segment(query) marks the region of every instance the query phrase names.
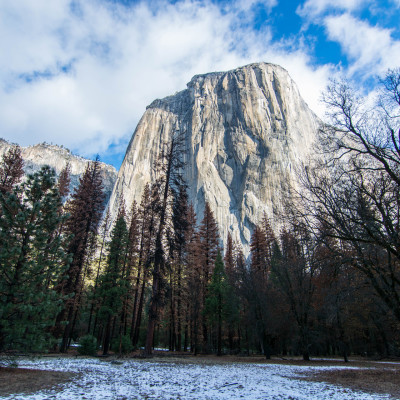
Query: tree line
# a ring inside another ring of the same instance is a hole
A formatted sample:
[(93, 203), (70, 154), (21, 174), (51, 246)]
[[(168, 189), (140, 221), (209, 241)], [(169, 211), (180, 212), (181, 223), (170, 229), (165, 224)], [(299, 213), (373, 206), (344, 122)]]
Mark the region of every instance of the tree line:
[(122, 195), (114, 222), (105, 206), (98, 159), (89, 163), (74, 192), (69, 194), (69, 165), (57, 176), (48, 166), (23, 180), (23, 163), (19, 147), (12, 147), (2, 158), (0, 169), (0, 351), (67, 351), (72, 343), (84, 337), (93, 339), (103, 353), (124, 353), (140, 348), (148, 356), (157, 347), (192, 353), (238, 354), (261, 353), (268, 358), (274, 355), (302, 355), (306, 361), (313, 355), (342, 355), (346, 361), (350, 354), (393, 356), (400, 353), (399, 183), (400, 147), (399, 138), (400, 72), (390, 70), (382, 82), (382, 91), (375, 107), (366, 109), (345, 83), (333, 83), (325, 98), (333, 119), (330, 124), (321, 126), (319, 137), (321, 148), (320, 156), (299, 171), (302, 186), (289, 193), (279, 228), (265, 217), (253, 230), (249, 258), (245, 257), (240, 245), (228, 235), (224, 249), (212, 211), (207, 201), (200, 219), (189, 201), (183, 175), (185, 142), (179, 130), (163, 144), (154, 168), (155, 181), (145, 187), (140, 203), (126, 204)]

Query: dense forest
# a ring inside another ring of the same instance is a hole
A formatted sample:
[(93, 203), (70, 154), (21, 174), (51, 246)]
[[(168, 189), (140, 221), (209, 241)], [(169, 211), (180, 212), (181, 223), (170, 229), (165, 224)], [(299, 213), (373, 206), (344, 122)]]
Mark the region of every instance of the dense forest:
[(320, 147), (314, 161), (299, 172), (300, 187), (294, 188), (285, 198), (281, 221), (273, 223), (265, 216), (253, 230), (249, 257), (245, 257), (240, 245), (227, 236), (225, 250), (212, 211), (206, 202), (203, 216), (195, 215), (182, 175), (185, 167), (182, 159), (184, 141), (179, 132), (166, 142), (154, 167), (155, 182), (146, 186), (140, 203), (127, 204), (120, 197), (117, 217), (113, 222), (105, 204), (98, 159), (89, 164), (76, 189), (69, 194), (69, 165), (57, 177), (48, 166), (24, 179), (21, 151), (17, 145), (4, 154), (0, 167), (0, 351), (67, 351), (73, 342), (90, 343), (104, 353), (127, 353), (138, 348), (147, 356), (156, 348), (195, 353), (236, 354), (262, 353), (268, 358), (274, 355), (302, 355), (305, 361), (312, 356), (351, 355), (400, 356), (400, 146), (399, 139), (400, 71), (390, 71), (382, 82), (382, 92), (376, 107), (366, 109), (345, 83), (333, 83), (324, 98), (334, 120), (320, 129)]

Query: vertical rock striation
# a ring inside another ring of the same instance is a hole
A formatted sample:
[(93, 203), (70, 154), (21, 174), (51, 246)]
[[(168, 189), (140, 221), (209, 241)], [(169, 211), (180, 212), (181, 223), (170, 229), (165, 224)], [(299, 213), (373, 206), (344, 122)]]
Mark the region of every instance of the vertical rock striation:
[(185, 175), (189, 188), (189, 196), (195, 207), (197, 215), (202, 218), (205, 201), (209, 203), (218, 223), (221, 237), (225, 242), (229, 231), (243, 246), (248, 255), (251, 234), (255, 224), (261, 221), (264, 211), (273, 221), (282, 204), (282, 195), (287, 190), (288, 182), (295, 181), (295, 166), (306, 159), (313, 146), (313, 142), (319, 121), (301, 97), (295, 84), (284, 69), (276, 65), (264, 63), (257, 63), (226, 72), (210, 73), (193, 77), (186, 89), (174, 95), (154, 102), (147, 108), (136, 129), (129, 145), (110, 200), (110, 207), (114, 217), (118, 208), (118, 198), (122, 193), (128, 205), (135, 199), (139, 201), (146, 183), (154, 179), (152, 166), (157, 158), (163, 141), (168, 140), (172, 133), (178, 130), (185, 135), (186, 143), (185, 159), (186, 163)]

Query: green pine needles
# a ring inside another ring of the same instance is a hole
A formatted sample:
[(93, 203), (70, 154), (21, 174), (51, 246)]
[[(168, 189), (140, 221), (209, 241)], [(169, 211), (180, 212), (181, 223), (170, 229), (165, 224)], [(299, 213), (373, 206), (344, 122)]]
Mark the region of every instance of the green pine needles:
[(56, 187), (55, 172), (46, 166), (28, 178), (23, 184), (16, 185), (11, 191), (0, 193), (0, 348), (0, 352), (10, 349), (22, 351), (40, 351), (49, 348), (50, 334), (49, 328), (53, 326), (63, 300), (62, 296), (55, 290), (56, 283), (60, 281), (68, 264), (68, 256), (64, 250), (64, 239), (59, 230), (64, 218), (61, 213), (61, 199)]
[(100, 279), (100, 283), (97, 294), (101, 302), (99, 313), (100, 320), (104, 323), (105, 329), (105, 335), (103, 347), (103, 353), (107, 355), (111, 342), (113, 320), (121, 314), (123, 306), (123, 300), (128, 290), (128, 282), (126, 278), (126, 255), (128, 244), (128, 231), (123, 212), (119, 215), (111, 234), (111, 240), (109, 244), (109, 253), (106, 267), (104, 272)]
[(205, 307), (204, 311), (207, 318), (211, 323), (216, 325), (217, 335), (217, 355), (222, 355), (222, 324), (226, 321), (228, 308), (228, 301), (231, 288), (230, 288), (225, 271), (223, 260), (220, 252), (218, 252), (213, 273), (210, 284), (208, 286), (208, 291), (205, 302)]

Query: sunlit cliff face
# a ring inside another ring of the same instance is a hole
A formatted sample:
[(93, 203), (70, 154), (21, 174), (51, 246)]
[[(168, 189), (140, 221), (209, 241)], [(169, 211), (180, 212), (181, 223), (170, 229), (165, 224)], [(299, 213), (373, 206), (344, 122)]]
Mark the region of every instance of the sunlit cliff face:
[(218, 224), (221, 238), (225, 243), (228, 232), (243, 245), (245, 254), (249, 252), (250, 237), (255, 224), (259, 223), (265, 214), (274, 222), (282, 205), (282, 197), (290, 184), (296, 184), (295, 166), (306, 160), (312, 148), (319, 121), (301, 97), (295, 84), (285, 70), (277, 65), (259, 63), (250, 65), (231, 71), (195, 76), (189, 83), (187, 89), (164, 99), (154, 101), (147, 109), (139, 123), (129, 145), (110, 200), (111, 211), (115, 217), (118, 207), (118, 200), (121, 192), (128, 206), (134, 198), (139, 203), (145, 184), (154, 180), (153, 165), (158, 156), (162, 143), (178, 132), (185, 136), (186, 148), (183, 155), (186, 162), (185, 176), (189, 189), (189, 198), (194, 204), (198, 219), (202, 219), (205, 201), (209, 202)]

